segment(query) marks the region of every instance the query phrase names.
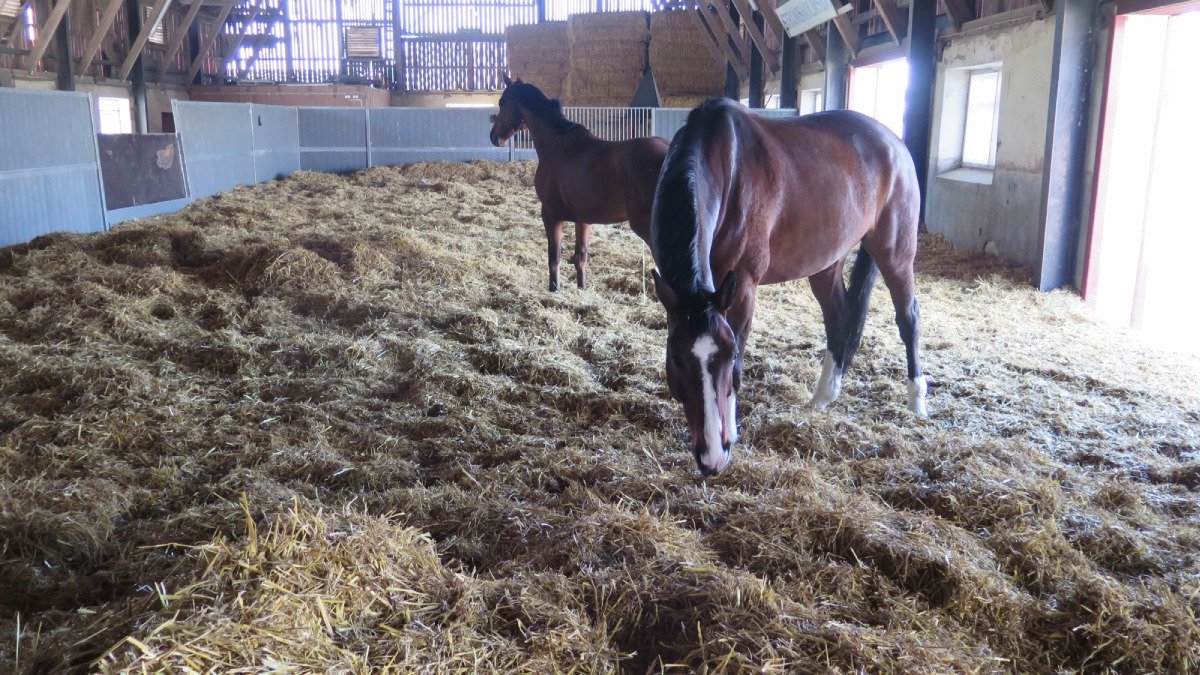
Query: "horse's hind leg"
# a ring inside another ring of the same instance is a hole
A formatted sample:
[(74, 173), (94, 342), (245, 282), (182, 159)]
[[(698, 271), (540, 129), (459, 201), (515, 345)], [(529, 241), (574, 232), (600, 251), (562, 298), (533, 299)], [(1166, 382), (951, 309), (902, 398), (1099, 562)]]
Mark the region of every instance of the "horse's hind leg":
[(915, 291), (915, 276), (913, 264), (916, 246), (915, 226), (910, 230), (899, 231), (892, 229), (892, 236), (883, 238), (882, 245), (872, 246), (883, 279), (890, 292), (895, 310), (895, 317), (900, 336), (906, 348), (908, 387), (908, 409), (920, 417), (928, 417), (926, 405), (927, 384), (919, 358), (919, 304)]
[(548, 249), (549, 279), (549, 291), (554, 292), (559, 289), (559, 273), (562, 241), (563, 221), (549, 218), (542, 216), (546, 232)]
[(575, 230), (575, 253), (571, 260), (576, 269), (578, 286), (581, 290), (586, 287), (586, 269), (590, 253), (588, 245), (591, 231), (591, 225), (584, 223), (576, 223)]

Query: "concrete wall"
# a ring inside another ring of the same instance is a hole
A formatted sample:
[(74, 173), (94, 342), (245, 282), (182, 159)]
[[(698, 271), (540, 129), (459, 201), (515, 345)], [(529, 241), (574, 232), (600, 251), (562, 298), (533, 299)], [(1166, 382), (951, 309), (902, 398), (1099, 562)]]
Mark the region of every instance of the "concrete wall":
[(366, 86), (348, 85), (306, 85), (251, 84), (237, 85), (191, 86), (190, 97), (193, 101), (252, 103), (287, 106), (318, 107), (386, 107), (391, 105), (391, 94), (386, 91)]
[[(930, 231), (942, 234), (957, 246), (992, 252), (1025, 265), (1037, 265), (1039, 220), (1054, 32), (1054, 16), (1015, 25), (950, 37), (938, 66), (935, 89), (928, 196), (925, 219)], [(991, 171), (957, 169), (960, 161), (961, 139), (965, 116), (966, 90), (970, 68), (998, 64), (1001, 71), (998, 140), (995, 169)]]

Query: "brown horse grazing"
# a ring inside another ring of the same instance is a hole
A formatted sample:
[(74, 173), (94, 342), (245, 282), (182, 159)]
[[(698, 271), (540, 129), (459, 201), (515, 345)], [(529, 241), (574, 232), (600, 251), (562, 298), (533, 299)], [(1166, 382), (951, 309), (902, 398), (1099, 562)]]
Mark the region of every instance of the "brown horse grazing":
[(494, 116), (490, 137), (494, 145), (501, 146), (523, 128), (529, 129), (539, 161), (535, 177), (535, 189), (542, 206), (541, 214), (548, 240), (550, 291), (558, 291), (563, 222), (568, 220), (576, 223), (575, 256), (570, 260), (576, 267), (578, 286), (584, 289), (591, 224), (608, 224), (628, 221), (636, 235), (649, 242), (650, 216), (656, 183), (668, 146), (666, 139), (652, 137), (616, 142), (602, 141), (584, 127), (569, 120), (563, 115), (561, 103), (556, 99), (549, 99), (536, 87), (505, 76), (506, 88), (499, 101), (499, 113)]
[[(758, 117), (733, 101), (713, 99), (694, 110), (672, 142), (655, 197), (651, 233), (656, 293), (668, 312), (667, 372), (670, 393), (682, 402), (692, 434), (694, 455), (703, 475), (715, 475), (731, 462), (731, 446), (737, 440), (736, 401), (758, 285), (807, 277), (822, 310), (827, 340), (823, 369), (810, 405), (823, 409), (840, 394), (841, 380), (859, 343), (877, 268), (892, 296), (899, 332), (908, 352), (908, 409), (925, 417), (926, 384), (918, 357), (918, 303), (913, 290), (919, 195), (914, 164), (904, 144), (884, 126), (856, 112), (832, 111), (782, 121)], [(842, 263), (850, 249), (861, 241), (846, 290)]]

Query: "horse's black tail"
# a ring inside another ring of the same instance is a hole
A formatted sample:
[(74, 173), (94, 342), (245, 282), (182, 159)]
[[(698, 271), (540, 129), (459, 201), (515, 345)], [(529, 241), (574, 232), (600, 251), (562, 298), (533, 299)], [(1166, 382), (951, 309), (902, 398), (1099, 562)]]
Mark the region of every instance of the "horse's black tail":
[(878, 271), (876, 264), (864, 246), (860, 244), (850, 275), (849, 286), (847, 292), (847, 307), (845, 340), (842, 354), (838, 364), (842, 373), (847, 370), (855, 353), (859, 347), (869, 307), (870, 296)]

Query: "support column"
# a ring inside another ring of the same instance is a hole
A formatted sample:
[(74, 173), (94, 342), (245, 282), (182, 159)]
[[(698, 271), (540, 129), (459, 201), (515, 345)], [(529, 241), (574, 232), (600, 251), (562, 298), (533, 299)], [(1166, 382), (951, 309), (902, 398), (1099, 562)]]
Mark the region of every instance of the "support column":
[[(137, 133), (148, 133), (148, 118), (145, 73), (143, 56), (139, 54), (133, 65), (130, 76), (132, 86), (131, 91), (135, 108), (134, 125)], [(139, 0), (127, 0), (125, 5), (127, 15), (128, 33), (132, 39), (141, 33), (142, 21), (141, 5)]]
[(780, 95), (780, 108), (798, 108), (799, 61), (798, 38), (789, 37), (785, 34), (783, 38), (782, 53)]
[(69, 9), (64, 15), (55, 32), (56, 80), (56, 89), (60, 91), (75, 91), (73, 68), (73, 60), (71, 52), (69, 35), (70, 13)]
[[(750, 108), (759, 109), (765, 108), (764, 67), (764, 58), (757, 44), (751, 42), (751, 49), (748, 98)], [(750, 18), (761, 32), (764, 25), (764, 20), (760, 12), (755, 11)]]
[(847, 89), (849, 68), (846, 56), (846, 46), (839, 32), (833, 27), (832, 23), (827, 23), (825, 69), (824, 110), (845, 109), (847, 100)]
[(924, 230), (924, 217), (927, 194), (928, 160), (930, 150), (932, 103), (936, 69), (935, 52), (936, 0), (911, 0), (909, 7), (907, 61), (909, 69), (909, 77), (905, 103), (904, 126), (904, 139), (915, 164), (921, 198), (921, 229)]
[(1080, 202), (1084, 182), (1088, 111), (1093, 51), (1093, 16), (1096, 4), (1090, 0), (1058, 0), (1056, 4), (1056, 22), (1052, 66), (1039, 226), (1039, 257), (1036, 272), (1038, 289), (1048, 291), (1073, 283), (1078, 236), (1082, 211)]
[[(201, 34), (200, 22), (194, 21), (188, 29), (188, 52), (189, 56), (186, 63), (192, 64), (196, 59), (200, 52)], [(201, 76), (198, 72), (192, 82), (192, 84), (201, 84)], [(183, 77), (183, 84), (187, 86), (186, 76), (186, 72)]]
[(402, 0), (392, 0), (393, 6), (393, 31), (394, 53), (394, 83), (393, 88), (398, 91), (406, 90), (406, 61), (404, 48), (403, 29), (401, 18), (403, 9)]
[[(724, 97), (736, 100), (740, 100), (740, 81), (736, 71), (732, 65), (728, 65), (724, 90)], [(736, 8), (731, 5), (728, 10), (734, 26), (738, 25), (739, 20), (739, 16)], [(739, 51), (731, 37), (728, 41), (730, 46), (735, 51)], [(717, 2), (725, 2), (725, 0), (714, 0)], [(706, 6), (702, 0), (702, 6)]]

